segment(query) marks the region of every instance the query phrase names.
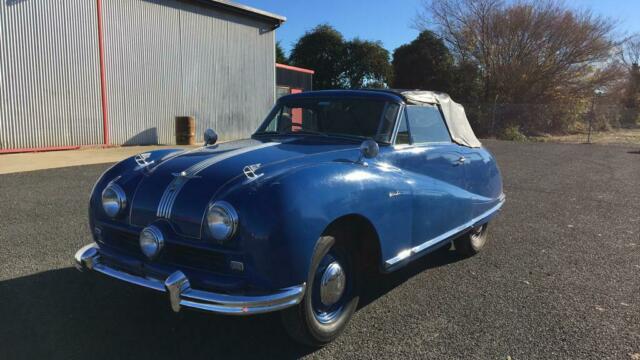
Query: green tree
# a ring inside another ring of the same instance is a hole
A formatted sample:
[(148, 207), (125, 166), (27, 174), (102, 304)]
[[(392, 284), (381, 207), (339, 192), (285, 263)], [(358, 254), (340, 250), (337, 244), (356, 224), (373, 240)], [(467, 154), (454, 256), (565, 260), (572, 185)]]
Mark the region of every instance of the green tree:
[(277, 43), (276, 41), (275, 49), (276, 63), (284, 64), (288, 64), (288, 60), (280, 43), (280, 41), (278, 41)]
[(378, 41), (369, 41), (356, 38), (346, 43), (346, 50), (344, 66), (344, 75), (350, 88), (363, 88), (367, 87), (376, 88), (386, 87), (392, 74), (392, 68), (389, 62), (389, 52), (383, 48), (382, 43)]
[(480, 100), (480, 96), (482, 92), (482, 84), (480, 75), (480, 71), (476, 64), (466, 61), (462, 61), (455, 64), (454, 67), (452, 77), (452, 83), (448, 93), (457, 101), (467, 104), (472, 103), (476, 103)]
[(345, 86), (344, 75), (344, 60), (346, 49), (345, 41), (343, 35), (327, 24), (317, 26), (312, 30), (307, 32), (297, 41), (292, 50), (289, 59), (292, 65), (298, 66), (315, 70), (315, 74), (313, 78), (313, 85), (314, 89), (323, 89), (342, 88)]
[(445, 45), (443, 41), (430, 31), (422, 31), (417, 38), (410, 43), (401, 46), (394, 51), (392, 61), (394, 76), (393, 87), (401, 89), (416, 89), (435, 90), (450, 93), (453, 86), (453, 80), (455, 68), (453, 57)]

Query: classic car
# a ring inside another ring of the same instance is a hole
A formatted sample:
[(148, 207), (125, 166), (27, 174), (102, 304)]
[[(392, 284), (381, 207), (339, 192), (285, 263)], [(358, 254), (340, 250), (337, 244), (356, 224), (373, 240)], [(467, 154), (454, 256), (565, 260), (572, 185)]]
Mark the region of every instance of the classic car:
[(452, 243), (456, 250), (467, 257), (481, 251), (487, 240), (487, 225), (504, 203), (501, 176), (495, 160), (475, 137), (462, 107), (445, 94), (427, 91), (359, 90), (329, 90), (282, 96), (250, 139), (218, 143), (215, 131), (207, 129), (203, 148), (150, 151), (127, 159), (107, 170), (95, 184), (90, 198), (89, 220), (94, 242), (82, 248), (74, 256), (78, 270), (91, 270), (132, 284), (166, 293), (173, 311), (186, 308), (231, 315), (246, 315), (279, 311), (287, 332), (297, 341), (318, 346), (337, 338), (357, 308), (362, 281), (373, 272), (391, 272), (428, 253)]

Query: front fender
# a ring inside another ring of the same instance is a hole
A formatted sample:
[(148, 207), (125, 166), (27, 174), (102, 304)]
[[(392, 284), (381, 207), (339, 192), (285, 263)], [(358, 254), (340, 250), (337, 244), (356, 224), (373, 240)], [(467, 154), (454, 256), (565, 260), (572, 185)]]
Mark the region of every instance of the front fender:
[(335, 161), (316, 164), (309, 164), (290, 169), (257, 185), (240, 186), (225, 194), (224, 198), (236, 206), (240, 217), (239, 241), (246, 255), (247, 273), (258, 287), (281, 288), (306, 281), (315, 244), (325, 230), (334, 220), (346, 215), (356, 214), (364, 217), (372, 223), (378, 235), (383, 260), (410, 246), (411, 236), (411, 189), (409, 181), (402, 173), (382, 164), (371, 162), (369, 166), (346, 161)]

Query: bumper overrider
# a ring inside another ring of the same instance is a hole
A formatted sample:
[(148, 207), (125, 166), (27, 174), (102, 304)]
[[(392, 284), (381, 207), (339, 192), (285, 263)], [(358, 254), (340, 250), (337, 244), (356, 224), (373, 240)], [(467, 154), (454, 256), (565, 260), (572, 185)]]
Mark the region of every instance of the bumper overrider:
[(165, 279), (159, 279), (134, 275), (107, 265), (101, 261), (101, 257), (98, 245), (94, 242), (81, 248), (75, 255), (75, 266), (79, 271), (91, 270), (133, 284), (168, 294), (172, 310), (178, 313), (182, 307), (190, 308), (228, 315), (247, 315), (278, 311), (300, 303), (304, 295), (306, 285), (304, 284), (283, 289), (271, 294), (254, 296), (232, 295), (192, 289), (189, 280), (185, 274), (178, 270), (174, 272)]

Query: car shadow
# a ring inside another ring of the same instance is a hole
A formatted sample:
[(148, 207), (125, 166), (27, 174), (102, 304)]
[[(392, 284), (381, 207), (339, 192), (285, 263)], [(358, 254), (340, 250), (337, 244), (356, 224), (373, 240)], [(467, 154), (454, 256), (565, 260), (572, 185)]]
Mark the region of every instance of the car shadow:
[(363, 308), (416, 275), (430, 269), (454, 263), (465, 259), (449, 246), (442, 248), (410, 263), (406, 266), (394, 272), (387, 274), (377, 274), (373, 275), (365, 282), (360, 299), (359, 308)]
[[(268, 314), (251, 317), (225, 317), (191, 311), (172, 313), (167, 298), (152, 291), (131, 286), (91, 273), (81, 273), (73, 268), (62, 268), (19, 278), (0, 281), (0, 346), (3, 350), (3, 359), (63, 358), (148, 358), (161, 359), (168, 358), (296, 358), (313, 352), (317, 349), (299, 345), (290, 340), (281, 325), (278, 314)], [(460, 260), (452, 251), (441, 251), (427, 256), (392, 274), (375, 276), (364, 289), (360, 307), (365, 307), (389, 291), (422, 271)]]

